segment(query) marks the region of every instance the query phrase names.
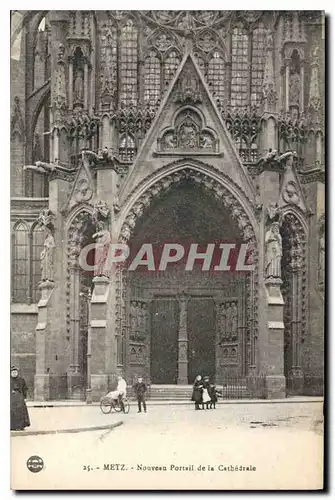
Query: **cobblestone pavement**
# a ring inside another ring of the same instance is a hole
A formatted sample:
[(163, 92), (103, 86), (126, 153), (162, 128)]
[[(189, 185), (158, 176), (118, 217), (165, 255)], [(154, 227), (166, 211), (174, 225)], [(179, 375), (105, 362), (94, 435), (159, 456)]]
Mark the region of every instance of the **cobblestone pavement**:
[[(12, 485), (20, 484), (25, 487), (43, 488), (47, 487), (123, 489), (148, 488), (183, 489), (194, 488), (207, 489), (254, 488), (275, 489), (321, 488), (322, 484), (322, 403), (294, 403), (288, 404), (271, 403), (267, 404), (255, 404), (221, 405), (215, 410), (194, 411), (193, 405), (165, 406), (148, 406), (148, 413), (137, 414), (134, 405), (128, 415), (123, 416), (124, 425), (110, 431), (95, 431), (78, 434), (16, 437), (12, 439), (12, 454), (13, 466)], [(47, 420), (49, 428), (70, 426), (101, 425), (120, 419), (119, 414), (102, 415), (98, 406), (69, 408), (29, 408), (33, 426), (42, 429)], [(46, 466), (39, 474), (31, 474), (26, 467), (26, 462), (30, 455), (40, 455)], [(255, 467), (255, 471), (239, 470), (227, 470), (230, 466)], [(124, 464), (124, 470), (110, 470), (113, 464)], [(166, 467), (166, 470), (152, 471), (151, 466)]]

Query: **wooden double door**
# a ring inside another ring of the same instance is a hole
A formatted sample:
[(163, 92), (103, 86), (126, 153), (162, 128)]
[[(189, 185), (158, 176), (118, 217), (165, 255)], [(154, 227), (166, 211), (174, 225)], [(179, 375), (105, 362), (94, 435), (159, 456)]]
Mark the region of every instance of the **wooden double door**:
[(152, 384), (176, 384), (180, 379), (180, 369), (187, 373), (187, 383), (192, 384), (197, 374), (215, 377), (215, 302), (211, 297), (187, 296), (186, 305), (182, 305), (177, 296), (157, 296), (152, 300), (150, 313), (151, 337), (150, 348), (151, 380)]

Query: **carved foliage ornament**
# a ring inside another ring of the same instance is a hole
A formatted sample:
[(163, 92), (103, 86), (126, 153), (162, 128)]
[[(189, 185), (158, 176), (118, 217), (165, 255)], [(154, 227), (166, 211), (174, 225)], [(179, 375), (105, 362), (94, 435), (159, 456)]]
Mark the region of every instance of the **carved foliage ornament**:
[(137, 220), (143, 213), (145, 209), (149, 207), (153, 199), (161, 193), (167, 190), (171, 186), (180, 182), (184, 179), (191, 179), (195, 182), (214, 192), (215, 197), (222, 202), (229, 211), (233, 219), (237, 221), (238, 226), (243, 236), (244, 241), (248, 243), (249, 250), (247, 260), (250, 265), (256, 258), (256, 238), (252, 226), (246, 213), (235, 197), (224, 187), (216, 181), (206, 175), (193, 170), (193, 169), (186, 168), (169, 175), (156, 183), (143, 194), (135, 204), (122, 226), (119, 238), (121, 242), (127, 242), (131, 236)]

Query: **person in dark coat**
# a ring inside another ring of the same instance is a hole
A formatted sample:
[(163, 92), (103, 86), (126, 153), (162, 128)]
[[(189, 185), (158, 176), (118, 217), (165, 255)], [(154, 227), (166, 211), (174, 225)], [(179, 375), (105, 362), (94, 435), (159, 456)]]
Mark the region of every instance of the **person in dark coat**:
[(10, 388), (11, 390), (11, 430), (22, 430), (26, 427), (30, 426), (30, 421), (26, 404), (25, 399), (27, 396), (27, 386), (25, 380), (19, 376), (18, 369), (12, 365), (11, 370)]
[(215, 385), (211, 383), (209, 389), (209, 395), (211, 399), (210, 404), (210, 409), (215, 409), (216, 407), (216, 403), (218, 400), (218, 396), (222, 394), (218, 391), (217, 390)]
[(145, 396), (147, 389), (146, 385), (141, 377), (139, 377), (137, 382), (134, 386), (134, 391), (137, 399), (138, 405), (138, 412), (139, 414), (142, 410), (141, 409), (141, 405), (143, 405), (144, 412), (146, 412), (146, 403)]
[(193, 391), (191, 400), (194, 401), (195, 405), (195, 410), (200, 410), (200, 404), (202, 404), (202, 394), (203, 386), (202, 379), (201, 375), (198, 375), (195, 380), (193, 387)]

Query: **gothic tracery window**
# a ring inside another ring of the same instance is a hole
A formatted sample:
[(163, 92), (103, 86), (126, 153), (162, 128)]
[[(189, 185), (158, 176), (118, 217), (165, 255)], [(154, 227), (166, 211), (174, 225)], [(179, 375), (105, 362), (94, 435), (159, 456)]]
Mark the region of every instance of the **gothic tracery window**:
[(167, 56), (165, 60), (164, 69), (164, 79), (165, 87), (167, 87), (170, 83), (181, 61), (179, 56), (177, 52), (175, 51), (171, 51)]
[(13, 286), (13, 302), (25, 303), (27, 302), (28, 294), (29, 263), (29, 249), (28, 228), (24, 222), (19, 222), (14, 226), (13, 233), (13, 254), (12, 258), (13, 266), (12, 282)]
[(161, 66), (160, 61), (156, 53), (152, 51), (149, 55), (145, 60), (144, 65), (144, 101), (154, 106), (160, 98), (161, 90)]
[(128, 20), (125, 25), (121, 30), (120, 43), (120, 101), (127, 105), (132, 104), (136, 105), (138, 97), (137, 84), (137, 52), (138, 46), (137, 33), (137, 29), (132, 20)]
[(262, 95), (263, 77), (264, 72), (265, 50), (265, 30), (262, 26), (254, 30), (252, 40), (252, 53), (251, 76), (251, 105), (255, 106), (260, 104)]
[(242, 108), (248, 104), (248, 57), (249, 59), (248, 50), (249, 41), (248, 39), (248, 35), (245, 29), (240, 27), (234, 27), (232, 35), (232, 68), (231, 91), (231, 106), (233, 107)]
[(209, 62), (208, 67), (208, 82), (214, 97), (216, 99), (222, 100), (224, 97), (225, 75), (225, 63), (219, 51), (215, 51), (212, 57)]

